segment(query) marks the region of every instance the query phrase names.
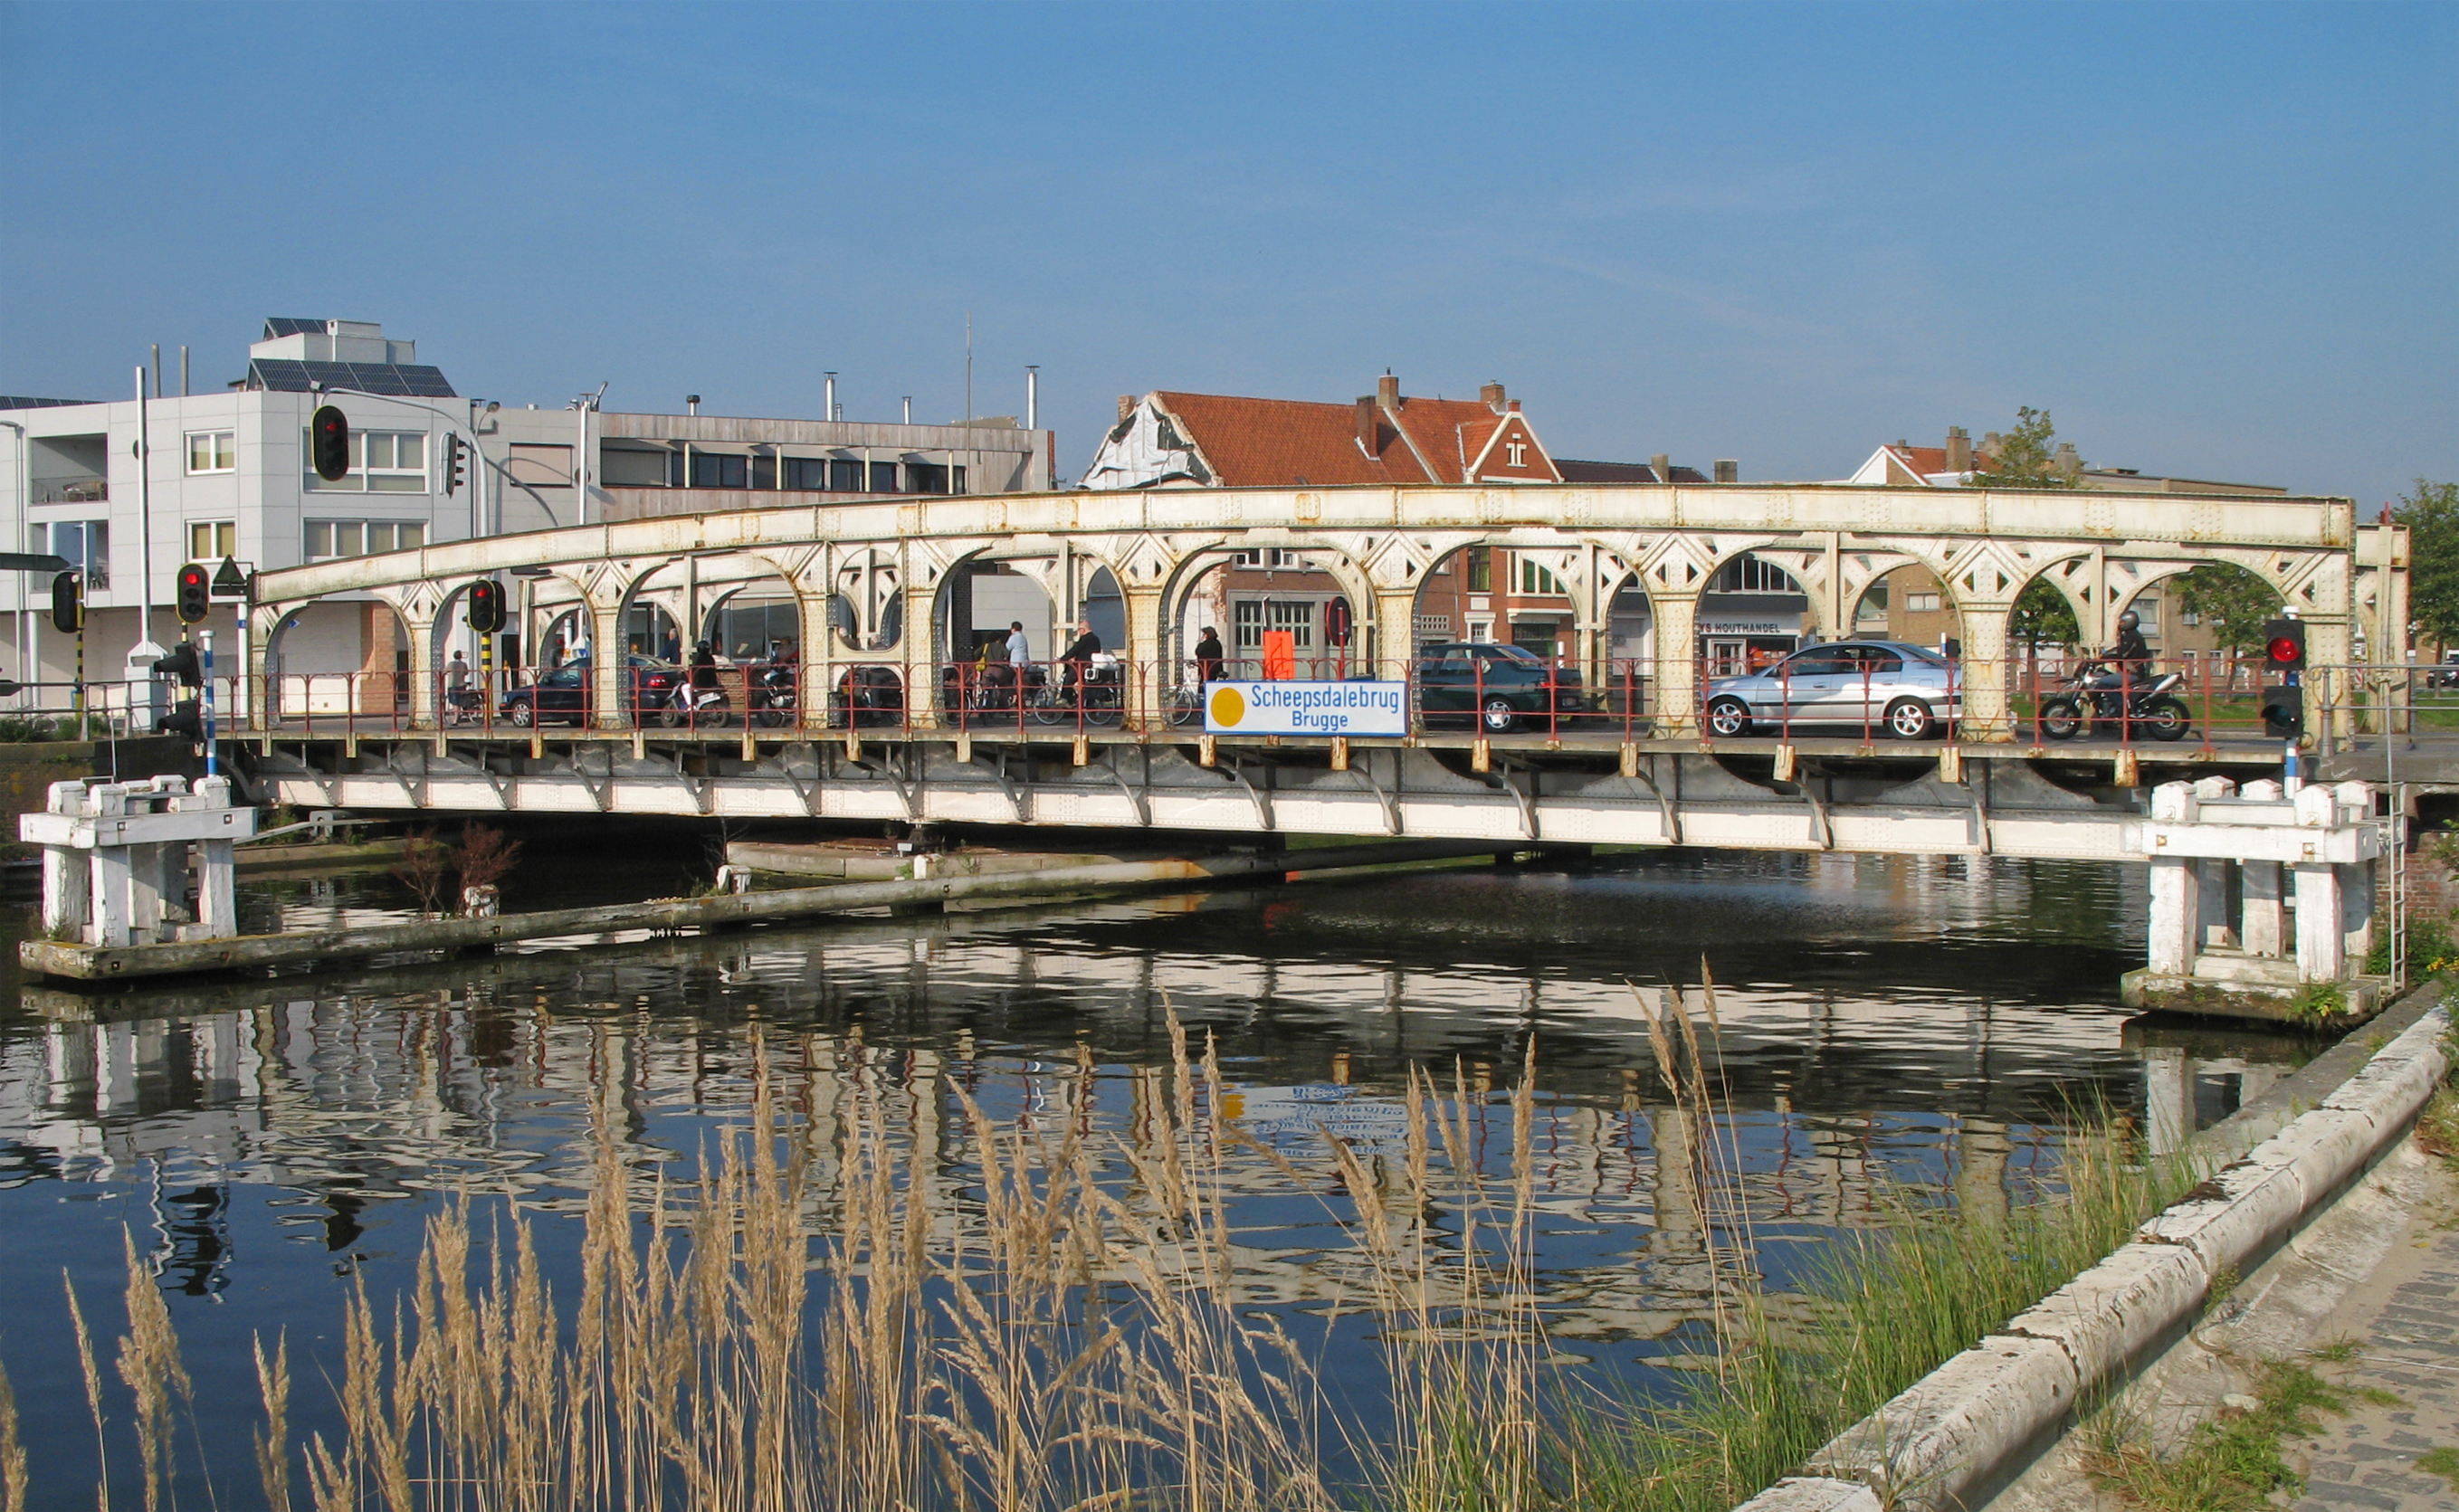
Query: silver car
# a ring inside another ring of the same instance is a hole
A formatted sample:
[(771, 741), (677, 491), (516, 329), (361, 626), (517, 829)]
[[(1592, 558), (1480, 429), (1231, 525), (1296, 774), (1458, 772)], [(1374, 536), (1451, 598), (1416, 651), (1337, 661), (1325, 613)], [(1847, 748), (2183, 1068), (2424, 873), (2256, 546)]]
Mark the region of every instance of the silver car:
[(1882, 729), (1899, 738), (1916, 741), (1932, 735), (1942, 722), (1961, 718), (1961, 671), (1934, 650), (1902, 642), (1854, 640), (1806, 646), (1756, 674), (1711, 681), (1705, 706), (1706, 724), (1713, 735), (1723, 739), (1771, 731), (1770, 726), (1839, 724)]

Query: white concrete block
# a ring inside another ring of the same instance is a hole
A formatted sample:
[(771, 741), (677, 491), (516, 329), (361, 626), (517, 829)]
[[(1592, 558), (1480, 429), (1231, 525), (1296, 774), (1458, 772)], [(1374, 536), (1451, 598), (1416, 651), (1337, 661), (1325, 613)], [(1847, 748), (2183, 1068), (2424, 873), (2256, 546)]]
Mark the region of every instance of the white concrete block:
[(1960, 1354), (1821, 1449), (1806, 1468), (1817, 1474), (1861, 1480), (1892, 1503), (1900, 1493), (1916, 1491), (1926, 1500), (1952, 1505), (1965, 1490), (1994, 1473), (1998, 1466), (2071, 1410), (2080, 1381), (2066, 1349), (2052, 1340), (1993, 1335)]
[(2004, 1332), (2010, 1335), (2057, 1342), (2074, 1363), (2079, 1380), (2090, 1381), (2123, 1366), (2162, 1337), (2178, 1319), (2199, 1307), (2209, 1286), (2210, 1272), (2199, 1252), (2187, 1245), (2130, 1243), (2011, 1320)]
[(1736, 1508), (1734, 1512), (1883, 1512), (1886, 1505), (1870, 1487), (1860, 1482), (1822, 1478), (1793, 1478), (1782, 1480)]
[(2239, 933), (2241, 948), (2250, 955), (2270, 957), (2284, 956), (2285, 912), (2280, 863), (2269, 861), (2247, 861), (2240, 864), (2240, 901)]
[[(2199, 878), (2193, 859), (2157, 854), (2151, 861), (2147, 965), (2154, 972), (2190, 976), (2198, 945), (2196, 932), (2199, 922)], [(2184, 788), (2183, 784), (2164, 786), (2159, 791)]]
[(2341, 922), (2338, 869), (2329, 863), (2301, 863), (2293, 867), (2296, 901), (2296, 958), (2301, 981), (2318, 983), (2337, 982), (2345, 974), (2344, 938)]
[(2241, 1272), (2291, 1233), (2308, 1206), (2304, 1187), (2292, 1171), (2242, 1162), (2215, 1174), (2188, 1196), (2151, 1220), (2137, 1232), (2145, 1242), (2193, 1248), (2210, 1273), (2231, 1269)]

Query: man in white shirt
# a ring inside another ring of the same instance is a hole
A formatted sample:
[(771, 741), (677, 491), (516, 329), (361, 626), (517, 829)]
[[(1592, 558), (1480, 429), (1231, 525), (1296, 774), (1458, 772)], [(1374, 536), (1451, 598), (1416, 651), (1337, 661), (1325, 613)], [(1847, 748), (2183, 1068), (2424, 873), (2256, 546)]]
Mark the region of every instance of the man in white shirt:
[(1006, 643), (1007, 659), (1010, 664), (1020, 667), (1031, 660), (1029, 642), (1020, 621), (1012, 621), (1011, 628)]

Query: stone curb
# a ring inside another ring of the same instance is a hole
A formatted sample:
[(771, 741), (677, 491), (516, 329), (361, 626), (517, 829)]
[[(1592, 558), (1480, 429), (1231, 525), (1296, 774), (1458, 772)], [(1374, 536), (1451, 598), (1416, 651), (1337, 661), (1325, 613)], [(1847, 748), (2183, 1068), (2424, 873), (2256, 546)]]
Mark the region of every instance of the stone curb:
[(2135, 1238), (1841, 1434), (1812, 1457), (1806, 1475), (1785, 1480), (1743, 1503), (1735, 1512), (1876, 1512), (1881, 1508), (1957, 1508), (2062, 1425), (2080, 1396), (2119, 1374), (2145, 1351), (2200, 1313), (2216, 1275), (2242, 1275), (2342, 1193), (2405, 1134), (2448, 1069), (2441, 1042), (2451, 1022), (2433, 987), (2420, 990), (2404, 1031), (2306, 1110), (2141, 1227)]

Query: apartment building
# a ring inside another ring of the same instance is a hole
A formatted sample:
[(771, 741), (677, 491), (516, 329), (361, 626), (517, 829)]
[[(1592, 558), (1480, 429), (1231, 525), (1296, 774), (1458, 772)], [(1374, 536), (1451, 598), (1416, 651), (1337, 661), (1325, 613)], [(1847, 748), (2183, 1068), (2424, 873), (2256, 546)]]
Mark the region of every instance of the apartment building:
[[(161, 372), (140, 373), (132, 398), (99, 402), (0, 396), (0, 446), (14, 446), (6, 529), (29, 550), (63, 556), (83, 575), (87, 593), (86, 667), (90, 681), (114, 680), (139, 639), (177, 640), (172, 585), (181, 563), (232, 561), (242, 573), (469, 537), (624, 518), (895, 495), (1009, 492), (1049, 488), (1055, 435), (1007, 417), (941, 426), (851, 422), (839, 418), (831, 379), (825, 420), (704, 415), (693, 401), (679, 414), (606, 412), (593, 394), (549, 409), (472, 398), (377, 323), (274, 317), (248, 349), (244, 374), (209, 392), (167, 391)], [(284, 673), (305, 677), (407, 667), (395, 617), (380, 602), (339, 599), (306, 608), (282, 625), (275, 652)], [(17, 681), (67, 682), (75, 665), (75, 640), (49, 627), (50, 581), (35, 574), (0, 574), (0, 665)], [(307, 418), (326, 402), (342, 410), (351, 425), (350, 471), (328, 482), (308, 466)], [(221, 603), (210, 622), (227, 658), (241, 630), (234, 603)], [(475, 449), (458, 482), (445, 474), (450, 437)], [(515, 633), (500, 648), (504, 664), (518, 665), (525, 652)]]

